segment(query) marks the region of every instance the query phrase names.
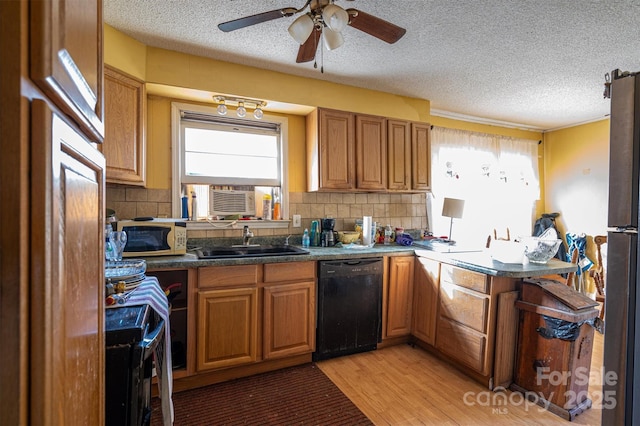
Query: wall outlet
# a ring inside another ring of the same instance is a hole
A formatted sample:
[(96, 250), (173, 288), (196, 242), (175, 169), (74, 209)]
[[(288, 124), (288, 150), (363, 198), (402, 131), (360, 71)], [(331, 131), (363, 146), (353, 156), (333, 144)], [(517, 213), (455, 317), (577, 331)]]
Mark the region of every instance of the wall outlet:
[(293, 227), (301, 227), (301, 215), (295, 214), (293, 216)]

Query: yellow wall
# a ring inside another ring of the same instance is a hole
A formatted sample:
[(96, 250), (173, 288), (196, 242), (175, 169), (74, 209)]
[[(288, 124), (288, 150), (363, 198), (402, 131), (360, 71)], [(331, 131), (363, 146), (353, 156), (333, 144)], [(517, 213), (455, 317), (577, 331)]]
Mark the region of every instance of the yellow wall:
[(546, 171), (546, 180), (545, 203), (548, 212), (560, 212), (561, 216), (557, 219), (562, 232), (585, 233), (589, 236), (606, 234), (607, 219), (609, 156), (609, 119), (546, 133), (543, 140)]
[[(153, 84), (180, 88), (185, 94), (194, 90), (308, 106), (319, 106), (376, 115), (428, 122), (430, 105), (428, 100), (413, 98), (289, 75), (185, 54), (173, 51), (146, 46), (105, 24), (105, 62), (123, 71)], [(171, 187), (171, 163), (170, 102), (185, 100), (150, 94), (148, 98), (147, 137), (147, 188), (167, 189)], [(305, 123), (303, 115), (285, 114), (289, 119), (289, 139), (288, 166), (291, 192), (304, 192), (306, 188)]]
[(104, 58), (106, 63), (129, 74), (142, 80), (146, 80), (146, 46), (132, 38), (127, 36), (108, 25), (104, 25)]

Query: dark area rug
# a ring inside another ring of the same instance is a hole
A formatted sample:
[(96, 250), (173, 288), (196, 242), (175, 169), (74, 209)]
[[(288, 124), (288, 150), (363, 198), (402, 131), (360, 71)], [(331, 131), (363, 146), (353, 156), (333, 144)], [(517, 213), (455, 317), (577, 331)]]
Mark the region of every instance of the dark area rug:
[[(191, 425), (369, 425), (373, 424), (339, 389), (314, 363), (303, 365), (177, 393), (173, 395), (175, 418), (174, 426)], [(160, 401), (155, 397), (152, 402), (153, 411), (151, 426), (162, 426)]]

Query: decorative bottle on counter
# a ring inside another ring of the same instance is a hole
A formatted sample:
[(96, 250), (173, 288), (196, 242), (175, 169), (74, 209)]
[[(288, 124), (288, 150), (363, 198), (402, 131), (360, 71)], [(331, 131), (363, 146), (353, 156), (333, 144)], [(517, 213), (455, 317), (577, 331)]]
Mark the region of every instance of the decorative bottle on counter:
[(107, 224), (105, 228), (105, 260), (109, 261), (113, 261), (117, 260), (117, 256), (116, 251), (112, 237), (113, 229), (111, 224)]
[(273, 212), (272, 219), (275, 220), (280, 220), (281, 211), (280, 213), (281, 206), (279, 192), (276, 187), (276, 189), (274, 189), (273, 200)]
[(385, 245), (389, 245), (392, 243), (393, 239), (393, 231), (391, 225), (388, 224), (385, 229), (384, 232), (384, 243)]
[(197, 219), (197, 200), (196, 193), (192, 191), (191, 215), (191, 219), (192, 221), (196, 221)]
[(307, 228), (305, 228), (302, 239), (302, 247), (305, 248), (309, 248), (310, 244), (310, 241), (309, 232)]
[(270, 194), (265, 194), (263, 197), (263, 219), (266, 220), (271, 220), (272, 218), (272, 214), (271, 205), (272, 199)]

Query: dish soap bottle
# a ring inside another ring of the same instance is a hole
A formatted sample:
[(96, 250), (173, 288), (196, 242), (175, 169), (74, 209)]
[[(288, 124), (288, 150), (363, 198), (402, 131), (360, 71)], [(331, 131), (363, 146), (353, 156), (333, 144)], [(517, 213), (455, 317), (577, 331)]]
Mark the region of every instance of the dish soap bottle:
[(309, 232), (307, 228), (305, 228), (302, 238), (302, 247), (305, 248), (309, 248), (310, 244), (310, 241)]

